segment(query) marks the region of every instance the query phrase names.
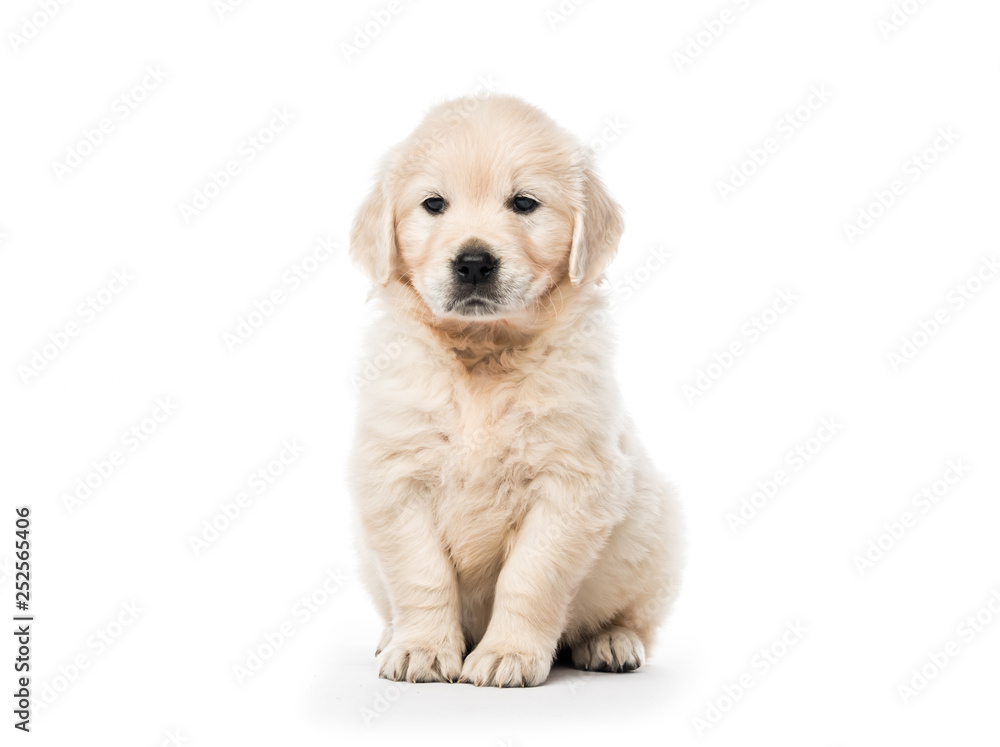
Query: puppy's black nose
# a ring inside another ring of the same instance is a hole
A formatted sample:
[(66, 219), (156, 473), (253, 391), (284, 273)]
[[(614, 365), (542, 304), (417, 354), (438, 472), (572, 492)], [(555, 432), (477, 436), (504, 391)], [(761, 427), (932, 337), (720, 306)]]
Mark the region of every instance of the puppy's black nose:
[(486, 251), (462, 252), (454, 262), (454, 271), (460, 282), (474, 284), (484, 283), (492, 279), (492, 274), (496, 267), (497, 262), (493, 255)]

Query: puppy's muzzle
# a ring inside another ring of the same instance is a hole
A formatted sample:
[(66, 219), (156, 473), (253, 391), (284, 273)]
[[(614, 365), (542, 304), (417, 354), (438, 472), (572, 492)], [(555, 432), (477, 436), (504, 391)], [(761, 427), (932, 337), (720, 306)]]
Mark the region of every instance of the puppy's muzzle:
[(477, 316), (494, 312), (501, 298), (503, 291), (500, 275), (500, 259), (491, 251), (489, 245), (478, 239), (470, 239), (462, 244), (452, 262), (452, 285), (448, 310), (453, 310), (462, 315)]
[(484, 285), (493, 281), (495, 277), (495, 270), (498, 263), (495, 257), (483, 247), (477, 246), (463, 249), (453, 262), (453, 269), (458, 282), (474, 285)]

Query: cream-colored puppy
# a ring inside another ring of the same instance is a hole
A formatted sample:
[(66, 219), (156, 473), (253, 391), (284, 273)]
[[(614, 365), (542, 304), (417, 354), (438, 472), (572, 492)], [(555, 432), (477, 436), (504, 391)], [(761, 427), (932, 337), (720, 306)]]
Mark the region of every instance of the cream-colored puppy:
[(363, 575), (387, 626), (376, 655), (381, 677), (418, 681), (469, 681), (480, 685), (533, 686), (545, 681), (557, 650), (569, 648), (575, 667), (620, 672), (641, 667), (659, 622), (677, 593), (680, 558), (678, 515), (672, 495), (637, 442), (613, 378), (605, 296), (597, 286), (623, 232), (622, 219), (580, 144), (539, 110), (509, 96), (458, 99), (433, 109), (411, 137), (389, 152), (376, 185), (361, 207), (351, 237), (351, 254), (372, 279), (383, 313), (368, 337), (370, 366), (363, 382), (352, 482), (359, 517)]

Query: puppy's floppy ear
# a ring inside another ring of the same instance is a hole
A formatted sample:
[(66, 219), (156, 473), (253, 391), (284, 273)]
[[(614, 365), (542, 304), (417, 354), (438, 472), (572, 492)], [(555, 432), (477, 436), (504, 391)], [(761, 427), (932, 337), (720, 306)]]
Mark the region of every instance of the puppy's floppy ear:
[(363, 203), (354, 220), (350, 242), (350, 255), (353, 261), (359, 265), (376, 284), (385, 285), (389, 280), (394, 269), (396, 253), (395, 218), (390, 199), (387, 194), (385, 177), (381, 176)]
[(586, 157), (583, 170), (583, 205), (576, 210), (569, 262), (569, 273), (572, 284), (577, 285), (598, 280), (606, 267), (616, 253), (624, 227), (621, 208), (610, 196), (594, 169), (589, 157)]

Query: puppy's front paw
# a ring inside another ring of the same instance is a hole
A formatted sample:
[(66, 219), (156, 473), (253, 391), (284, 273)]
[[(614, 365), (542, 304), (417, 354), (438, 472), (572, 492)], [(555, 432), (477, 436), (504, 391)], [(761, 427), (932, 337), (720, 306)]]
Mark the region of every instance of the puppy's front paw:
[(408, 642), (391, 640), (379, 653), (377, 659), (380, 677), (396, 681), (403, 680), (411, 682), (455, 682), (461, 674), (463, 661), (463, 645), (450, 642)]
[(536, 686), (542, 684), (548, 676), (552, 662), (552, 656), (529, 651), (505, 650), (480, 645), (469, 654), (462, 669), (460, 681), (480, 686), (513, 687)]
[(612, 626), (572, 647), (572, 658), (575, 667), (579, 669), (608, 672), (628, 672), (640, 668), (644, 662), (644, 646), (636, 634), (628, 629), (618, 626)]

